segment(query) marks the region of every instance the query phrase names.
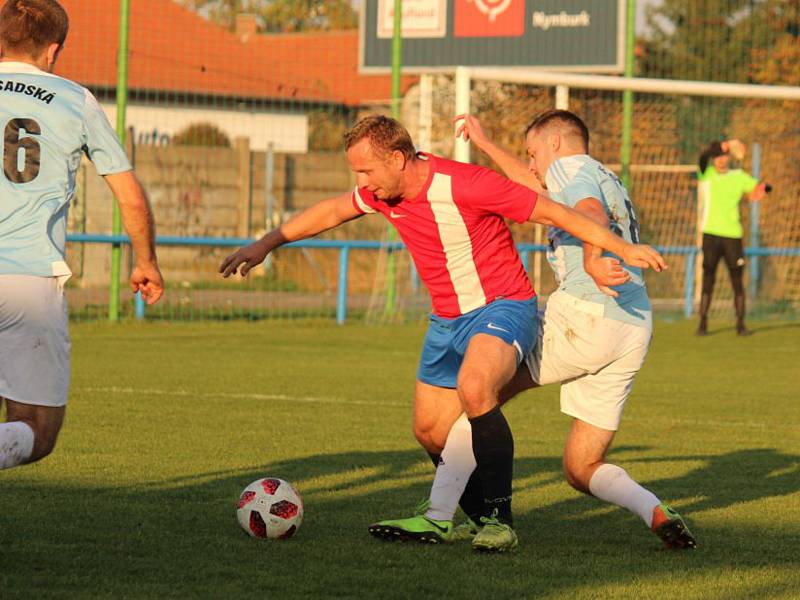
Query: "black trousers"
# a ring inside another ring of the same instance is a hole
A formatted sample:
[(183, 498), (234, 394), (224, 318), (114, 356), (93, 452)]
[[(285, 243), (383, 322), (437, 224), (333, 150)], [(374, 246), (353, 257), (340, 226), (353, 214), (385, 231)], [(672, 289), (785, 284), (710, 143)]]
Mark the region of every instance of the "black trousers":
[(702, 320), (706, 318), (711, 302), (715, 281), (716, 272), (719, 261), (723, 258), (728, 269), (733, 290), (737, 321), (743, 322), (745, 309), (744, 300), (743, 273), (745, 262), (742, 240), (741, 238), (728, 238), (704, 233), (702, 245), (703, 253), (703, 278), (700, 314)]

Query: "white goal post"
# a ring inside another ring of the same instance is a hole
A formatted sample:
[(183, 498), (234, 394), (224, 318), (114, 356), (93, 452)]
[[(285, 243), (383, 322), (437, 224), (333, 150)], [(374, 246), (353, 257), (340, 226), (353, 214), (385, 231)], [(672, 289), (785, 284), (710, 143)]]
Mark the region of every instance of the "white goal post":
[[(562, 103), (566, 103), (569, 87), (613, 91), (630, 91), (644, 93), (677, 94), (711, 97), (720, 97), (753, 98), (779, 100), (800, 100), (800, 87), (750, 84), (742, 84), (696, 81), (643, 78), (628, 78), (616, 76), (575, 74), (549, 71), (494, 68), (485, 68), (457, 67), (455, 75), (455, 113), (469, 112), (471, 80), (487, 80), (508, 83), (536, 85), (556, 87)], [(470, 144), (459, 140), (455, 145), (454, 159), (463, 162), (470, 162)], [(567, 108), (565, 104), (556, 108)]]

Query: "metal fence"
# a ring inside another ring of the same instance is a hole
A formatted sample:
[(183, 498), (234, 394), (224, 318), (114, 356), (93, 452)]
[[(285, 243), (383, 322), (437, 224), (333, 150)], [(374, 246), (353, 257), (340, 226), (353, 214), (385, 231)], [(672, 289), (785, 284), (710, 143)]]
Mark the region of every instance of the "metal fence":
[[(136, 319), (242, 319), (257, 320), (267, 318), (333, 317), (343, 325), (350, 314), (363, 319), (375, 302), (375, 291), (361, 289), (354, 293), (350, 289), (351, 255), (358, 251), (406, 255), (403, 243), (362, 240), (305, 240), (288, 244), (279, 250), (279, 254), (299, 254), (306, 250), (335, 252), (336, 273), (334, 283), (323, 291), (308, 291), (278, 280), (271, 259), (254, 272), (250, 280), (240, 280), (236, 277), (226, 285), (221, 279), (217, 285), (187, 283), (169, 290), (163, 302), (148, 309), (138, 293), (130, 302), (126, 312)], [(683, 285), (675, 290), (674, 298), (655, 298), (655, 308), (663, 312), (681, 313), (688, 318), (693, 312), (698, 248), (692, 246), (658, 248), (675, 268), (683, 273)], [(430, 310), (427, 295), (421, 288), (412, 262), (405, 255), (411, 292), (407, 294), (393, 318), (411, 319), (420, 318)], [(160, 247), (176, 247), (231, 249), (250, 243), (250, 239), (228, 238), (198, 238), (168, 236), (157, 239)], [(88, 301), (92, 296), (72, 289), (69, 293), (74, 317), (86, 319), (103, 317), (102, 303)], [(750, 261), (769, 257), (800, 258), (800, 248), (781, 248), (747, 247), (744, 252)], [(71, 234), (68, 239), (74, 244), (128, 244), (127, 236)], [(546, 246), (534, 244), (518, 244), (517, 248), (526, 271), (531, 272), (532, 258), (546, 251)], [(661, 276), (650, 272), (648, 279)]]
[[(200, 0), (62, 0), (71, 17), (70, 36), (56, 71), (94, 91), (112, 121), (120, 123), (139, 176), (151, 196), (160, 235), (160, 258), (169, 287), (163, 306), (144, 311), (147, 319), (263, 318), (348, 315), (352, 318), (403, 318), (423, 312), (429, 304), (405, 252), (398, 251), (380, 218), (362, 218), (310, 244), (283, 249), (244, 282), (220, 281), (215, 268), (230, 248), (263, 233), (317, 200), (343, 192), (354, 184), (341, 151), (342, 134), (364, 113), (391, 111), (391, 76), (359, 73), (357, 17), (348, 3), (303, 2), (287, 13), (270, 10), (270, 2), (235, 3)], [(571, 86), (568, 105), (586, 120), (592, 133), (592, 154), (619, 171), (630, 161), (630, 181), (646, 241), (670, 252), (670, 272), (646, 278), (658, 309), (687, 313), (687, 290), (696, 288), (697, 203), (692, 164), (704, 143), (723, 135), (761, 144), (760, 169), (776, 188), (758, 213), (746, 211), (750, 311), (793, 317), (800, 299), (800, 202), (798, 102), (635, 91), (630, 104), (632, 128), (626, 138), (624, 92)], [(632, 72), (636, 77), (789, 86), (800, 86), (800, 9), (786, 0), (723, 0), (712, 3), (664, 0), (658, 3), (632, 2), (638, 23)], [(106, 318), (113, 286), (124, 280), (131, 259), (124, 243), (120, 245), (121, 273), (114, 273), (113, 244), (89, 242), (114, 234), (113, 200), (91, 166), (82, 167), (70, 217), (68, 259), (75, 274), (68, 287), (73, 318)], [(474, 81), (470, 91), (472, 109), (480, 115), (493, 138), (522, 155), (522, 130), (532, 116), (559, 103), (558, 85), (517, 83), (499, 79)], [(400, 82), (402, 120), (423, 149), (451, 157), (455, 153), (451, 120), (456, 108), (456, 84), (452, 73), (427, 78), (407, 74)], [(541, 229), (513, 226), (514, 237), (530, 256), (530, 274), (538, 290), (545, 296), (555, 287), (538, 249), (544, 242)], [(714, 311), (721, 317), (730, 312), (730, 290), (718, 284)], [(396, 315), (387, 315), (387, 294), (397, 299)], [(133, 302), (120, 305), (122, 315), (137, 315)], [(744, 168), (756, 167), (751, 152)], [(488, 165), (484, 156), (473, 155), (472, 160)]]

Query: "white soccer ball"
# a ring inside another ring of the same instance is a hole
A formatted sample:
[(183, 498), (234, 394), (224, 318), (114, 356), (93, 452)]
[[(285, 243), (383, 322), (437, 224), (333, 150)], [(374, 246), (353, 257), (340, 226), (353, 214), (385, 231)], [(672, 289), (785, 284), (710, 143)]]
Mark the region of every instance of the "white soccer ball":
[(263, 478), (255, 481), (244, 489), (239, 499), (237, 513), (238, 520), (243, 529), (253, 537), (264, 539), (286, 539), (295, 534), (302, 522), (304, 510), (302, 499), (297, 491), (290, 483), (278, 478)]

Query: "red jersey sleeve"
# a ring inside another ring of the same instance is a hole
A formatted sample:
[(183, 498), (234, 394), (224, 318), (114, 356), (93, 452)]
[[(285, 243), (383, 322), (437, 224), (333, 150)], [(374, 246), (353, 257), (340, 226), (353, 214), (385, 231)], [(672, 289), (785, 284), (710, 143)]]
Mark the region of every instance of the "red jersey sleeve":
[(354, 208), (363, 214), (370, 214), (378, 212), (373, 205), (375, 201), (374, 195), (364, 188), (355, 188), (351, 196), (351, 201)]
[(470, 176), (465, 199), (475, 208), (504, 217), (518, 223), (526, 222), (532, 213), (538, 198), (537, 192), (523, 185), (514, 182), (490, 169), (482, 167), (476, 167)]

